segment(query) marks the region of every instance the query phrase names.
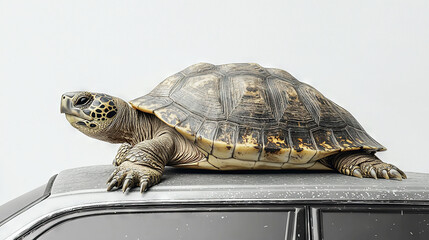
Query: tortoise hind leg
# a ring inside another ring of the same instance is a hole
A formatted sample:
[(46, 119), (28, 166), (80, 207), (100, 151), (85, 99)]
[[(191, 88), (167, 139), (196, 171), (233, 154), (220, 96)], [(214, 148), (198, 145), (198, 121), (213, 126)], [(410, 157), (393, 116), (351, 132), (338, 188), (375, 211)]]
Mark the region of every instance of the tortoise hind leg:
[(370, 153), (363, 151), (356, 152), (344, 152), (334, 155), (328, 157), (320, 160), (321, 163), (327, 166), (337, 170), (341, 173), (352, 176), (359, 177), (376, 178), (374, 179), (380, 178), (400, 180), (407, 178), (405, 173), (395, 166), (391, 164), (386, 163), (377, 158), (374, 153)]

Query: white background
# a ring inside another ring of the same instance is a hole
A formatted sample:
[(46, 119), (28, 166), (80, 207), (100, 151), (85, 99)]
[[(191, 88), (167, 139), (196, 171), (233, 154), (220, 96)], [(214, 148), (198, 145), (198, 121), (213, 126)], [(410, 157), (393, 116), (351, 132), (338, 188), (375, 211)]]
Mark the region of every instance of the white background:
[(396, 165), (406, 171), (429, 172), (428, 88), (429, 64), (429, 1), (379, 1), (375, 0), (359, 1), (218, 1), (142, 1), (0, 1), (0, 204), (47, 182), (50, 177), (64, 169), (89, 165), (110, 164), (118, 146), (91, 139), (71, 127), (59, 110), (61, 93), (69, 91), (84, 90), (103, 92), (129, 100), (146, 94), (165, 78), (196, 62), (208, 62), (216, 64), (235, 62), (256, 62), (263, 66), (285, 69), (299, 79), (312, 85), (329, 98), (350, 111), (373, 137), (388, 148), (387, 152), (379, 153), (380, 158)]

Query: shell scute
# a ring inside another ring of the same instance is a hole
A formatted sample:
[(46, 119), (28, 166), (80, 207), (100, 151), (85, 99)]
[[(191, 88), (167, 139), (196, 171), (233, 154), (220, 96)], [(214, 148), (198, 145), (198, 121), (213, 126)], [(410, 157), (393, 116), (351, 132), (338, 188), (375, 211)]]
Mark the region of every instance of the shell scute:
[(337, 142), (342, 150), (351, 150), (355, 149), (355, 150), (360, 148), (360, 145), (355, 142), (354, 138), (350, 135), (346, 129), (343, 129), (339, 130), (334, 130), (333, 132)]
[(335, 137), (331, 129), (319, 128), (318, 129), (314, 129), (311, 131), (317, 151), (316, 155), (312, 158), (315, 159), (321, 159), (328, 156), (338, 152), (340, 151), (340, 147), (336, 141)]
[(208, 121), (206, 120), (199, 129), (196, 134), (196, 143), (198, 147), (209, 153), (211, 153), (216, 132), (217, 126), (217, 122), (213, 121)]
[(232, 110), (228, 118), (228, 120), (241, 123), (242, 122), (266, 123), (275, 121), (274, 111), (271, 106), (266, 84), (264, 84), (264, 79), (253, 75), (237, 75), (230, 78), (231, 87), (233, 90), (231, 96)]
[(290, 157), (288, 163), (306, 163), (310, 161), (314, 157), (317, 152), (317, 148), (314, 144), (313, 139), (310, 133), (311, 132), (307, 130), (297, 129), (290, 129), (289, 134), (291, 141), (291, 145), (292, 147)]
[(264, 130), (263, 139), (263, 149), (260, 157), (260, 161), (283, 162), (287, 161), (289, 159), (290, 149), (291, 147), (289, 143), (289, 137), (287, 129), (277, 128), (273, 129), (268, 129)]
[(218, 125), (217, 133), (215, 138), (214, 139), (213, 149), (212, 154), (219, 158), (229, 158), (233, 157), (234, 147), (236, 143), (237, 135), (237, 129), (238, 125), (230, 122), (220, 122)]
[(290, 84), (286, 82), (280, 82), (276, 81), (276, 86), (281, 88), (282, 93), (286, 99), (287, 104), (282, 114), (282, 121), (287, 123), (287, 126), (293, 128), (301, 128), (310, 129), (318, 126), (317, 124), (310, 111), (308, 111), (304, 101), (302, 99), (298, 94), (297, 90)]
[(189, 115), (186, 119), (181, 122), (175, 127), (177, 131), (187, 138), (193, 142), (195, 141), (197, 132), (203, 123), (204, 121), (203, 119), (197, 116), (191, 115)]
[(154, 113), (158, 118), (163, 119), (172, 127), (174, 127), (185, 120), (188, 116), (190, 114), (186, 111), (182, 109), (173, 103), (169, 105), (159, 109), (155, 110)]
[(323, 151), (327, 152), (332, 151), (339, 149), (339, 147), (336, 141), (333, 133), (332, 130), (328, 129), (315, 129), (317, 130), (312, 130), (312, 133), (315, 143), (316, 146), (319, 151)]
[(233, 157), (239, 159), (252, 160), (257, 161), (259, 158), (259, 154), (262, 148), (262, 143), (260, 133), (260, 129), (256, 129), (251, 127), (239, 127), (238, 132), (238, 136), (234, 151)]
[(171, 94), (171, 99), (180, 105), (186, 107), (190, 111), (198, 114), (199, 116), (206, 117), (213, 119), (225, 119), (225, 115), (222, 103), (220, 101), (220, 81), (223, 77), (218, 74), (210, 72), (205, 72), (200, 75), (194, 75), (187, 78), (182, 81), (180, 86)]
[(359, 123), (353, 116), (352, 114), (351, 114), (346, 110), (340, 106), (333, 102), (331, 102), (333, 107), (344, 120), (345, 120), (347, 127), (352, 127), (359, 130), (363, 130), (362, 126)]
[(360, 145), (362, 149), (366, 149), (368, 150), (373, 149), (378, 151), (382, 151), (387, 149), (386, 148), (380, 144), (371, 137), (364, 131), (350, 127), (346, 127), (347, 131), (353, 136), (356, 141)]
[(346, 126), (346, 122), (343, 119), (336, 111), (331, 103), (331, 101), (326, 98), (319, 92), (315, 89), (306, 84), (301, 84), (298, 88), (298, 92), (301, 99), (306, 107), (308, 112), (312, 115), (312, 119), (314, 119), (318, 126), (330, 128), (334, 127), (335, 128), (342, 128)]

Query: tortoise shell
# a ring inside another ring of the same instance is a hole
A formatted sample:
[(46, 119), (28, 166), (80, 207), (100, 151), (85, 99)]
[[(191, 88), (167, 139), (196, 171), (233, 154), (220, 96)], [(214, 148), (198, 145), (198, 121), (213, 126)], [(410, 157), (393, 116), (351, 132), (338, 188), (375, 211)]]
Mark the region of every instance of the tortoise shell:
[(218, 159), (237, 159), (258, 162), (304, 164), (315, 161), (337, 152), (363, 149), (375, 151), (386, 150), (383, 146), (370, 137), (350, 113), (325, 97), (313, 87), (299, 81), (284, 70), (263, 67), (251, 63), (216, 65), (201, 63), (193, 65), (174, 75), (167, 78), (148, 94), (130, 102), (133, 107), (141, 111), (153, 114), (194, 143), (202, 150)]

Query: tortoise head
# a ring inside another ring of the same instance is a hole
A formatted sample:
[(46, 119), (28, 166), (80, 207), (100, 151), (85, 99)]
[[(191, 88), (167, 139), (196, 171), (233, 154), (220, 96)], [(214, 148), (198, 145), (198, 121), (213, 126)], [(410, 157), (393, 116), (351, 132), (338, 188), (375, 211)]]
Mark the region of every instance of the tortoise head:
[(87, 135), (95, 138), (102, 139), (104, 130), (107, 130), (118, 114), (118, 108), (123, 101), (118, 98), (107, 95), (105, 94), (82, 91), (80, 92), (70, 92), (62, 95), (61, 104), (61, 113), (65, 113), (67, 119), (73, 127), (77, 128), (80, 131)]

